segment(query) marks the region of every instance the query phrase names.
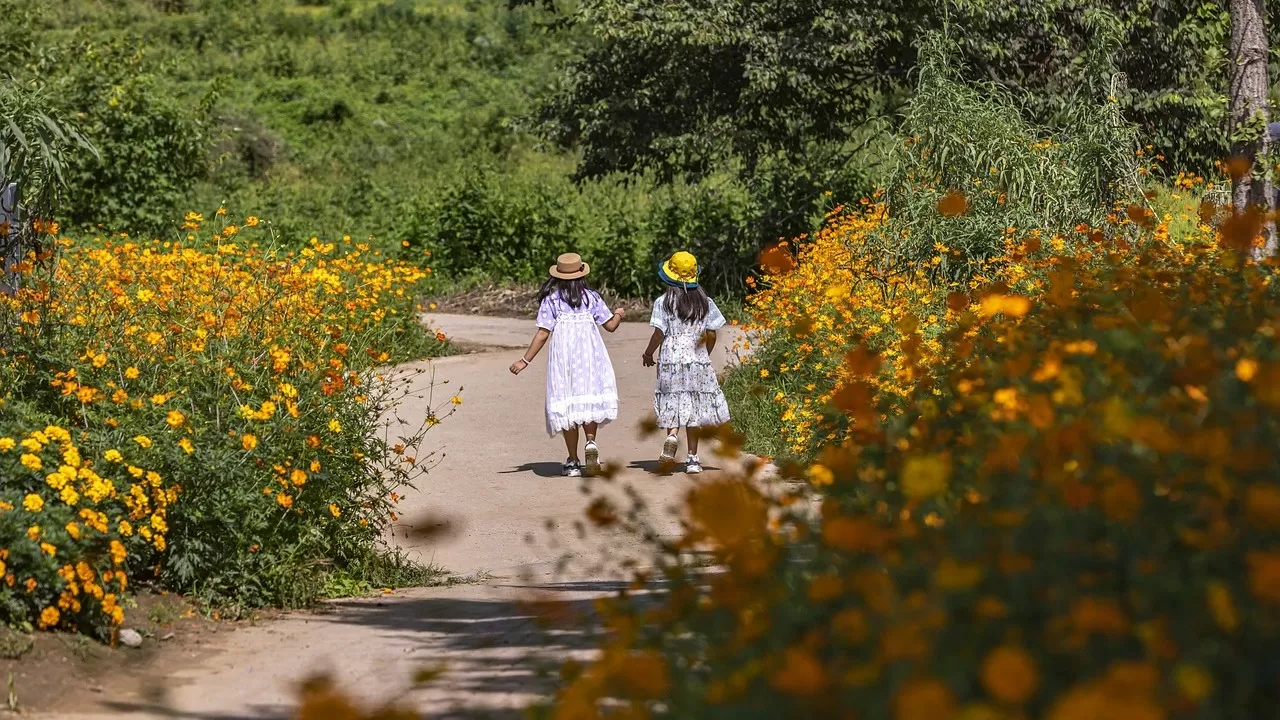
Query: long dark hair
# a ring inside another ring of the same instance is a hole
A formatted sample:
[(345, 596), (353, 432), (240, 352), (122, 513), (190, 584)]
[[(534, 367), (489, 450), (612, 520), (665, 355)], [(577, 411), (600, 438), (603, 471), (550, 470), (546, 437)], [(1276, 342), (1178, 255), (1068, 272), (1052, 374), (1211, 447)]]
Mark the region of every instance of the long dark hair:
[(584, 278), (579, 278), (567, 280), (553, 277), (549, 277), (541, 287), (538, 299), (539, 303), (556, 293), (561, 300), (576, 310), (588, 301), (589, 297), (597, 293), (589, 285)]
[(663, 300), (667, 313), (674, 315), (683, 321), (694, 323), (702, 322), (708, 314), (710, 302), (707, 295), (700, 286), (686, 289), (686, 288), (670, 286), (666, 291)]

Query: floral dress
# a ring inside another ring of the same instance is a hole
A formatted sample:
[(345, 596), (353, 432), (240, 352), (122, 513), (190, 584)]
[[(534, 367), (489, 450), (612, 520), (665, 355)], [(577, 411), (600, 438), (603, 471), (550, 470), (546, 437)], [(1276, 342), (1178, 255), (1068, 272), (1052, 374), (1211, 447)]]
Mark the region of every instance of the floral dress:
[(664, 298), (660, 297), (654, 304), (650, 324), (663, 332), (664, 339), (658, 353), (654, 407), (658, 426), (666, 429), (693, 426), (717, 426), (728, 422), (731, 417), (705, 343), (700, 341), (706, 331), (714, 331), (724, 326), (726, 320), (713, 301), (709, 301), (709, 311), (702, 321), (694, 323), (682, 320), (667, 310)]
[(556, 293), (543, 300), (537, 316), (537, 326), (551, 332), (546, 381), (546, 426), (549, 436), (577, 426), (593, 423), (605, 424), (617, 418), (618, 400), (616, 379), (609, 355), (597, 327), (610, 319), (612, 314), (600, 296), (590, 291), (578, 308), (573, 308)]

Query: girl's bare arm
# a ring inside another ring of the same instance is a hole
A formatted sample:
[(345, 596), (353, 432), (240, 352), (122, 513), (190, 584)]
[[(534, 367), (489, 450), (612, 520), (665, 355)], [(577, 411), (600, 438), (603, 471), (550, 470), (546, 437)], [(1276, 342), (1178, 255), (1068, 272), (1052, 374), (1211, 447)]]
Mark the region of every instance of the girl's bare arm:
[(620, 325), (625, 315), (625, 311), (622, 309), (617, 309), (614, 312), (612, 317), (601, 325), (602, 327), (609, 332), (615, 332)]
[(712, 352), (716, 343), (718, 336), (716, 331), (712, 330), (708, 330), (704, 332), (704, 342), (708, 353)]
[(664, 339), (664, 333), (659, 329), (655, 328), (648, 345), (642, 356), (643, 365), (647, 367), (655, 365), (653, 355), (661, 345)]
[(510, 366), (510, 372), (517, 375), (527, 367), (529, 362), (533, 360), (545, 345), (551, 333), (544, 328), (538, 328), (527, 350), (524, 355)]

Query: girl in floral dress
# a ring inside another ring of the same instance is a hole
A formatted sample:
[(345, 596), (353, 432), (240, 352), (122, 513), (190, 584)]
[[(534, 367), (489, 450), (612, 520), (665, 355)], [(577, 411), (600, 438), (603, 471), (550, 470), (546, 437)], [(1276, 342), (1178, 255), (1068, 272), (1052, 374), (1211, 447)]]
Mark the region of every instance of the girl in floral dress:
[(569, 453), (563, 467), (565, 476), (580, 477), (584, 469), (578, 453), (579, 426), (585, 435), (585, 470), (593, 472), (599, 469), (599, 451), (596, 441), (598, 427), (617, 418), (618, 400), (615, 373), (597, 326), (615, 332), (625, 315), (622, 310), (610, 312), (601, 296), (587, 285), (585, 279), (590, 269), (577, 253), (567, 253), (559, 257), (541, 291), (536, 332), (525, 354), (509, 368), (516, 375), (526, 369), (550, 338), (546, 386), (546, 427), (549, 435), (562, 434)]
[(678, 252), (659, 267), (659, 277), (668, 287), (666, 293), (655, 301), (650, 324), (654, 327), (653, 335), (642, 357), (645, 366), (657, 366), (654, 407), (658, 426), (667, 432), (659, 462), (674, 463), (678, 444), (679, 428), (686, 428), (687, 448), (686, 472), (694, 475), (703, 471), (698, 455), (698, 435), (694, 428), (722, 425), (730, 420), (729, 410), (710, 357), (716, 338), (715, 331), (724, 326), (726, 320), (715, 304), (699, 286), (697, 260), (689, 252)]

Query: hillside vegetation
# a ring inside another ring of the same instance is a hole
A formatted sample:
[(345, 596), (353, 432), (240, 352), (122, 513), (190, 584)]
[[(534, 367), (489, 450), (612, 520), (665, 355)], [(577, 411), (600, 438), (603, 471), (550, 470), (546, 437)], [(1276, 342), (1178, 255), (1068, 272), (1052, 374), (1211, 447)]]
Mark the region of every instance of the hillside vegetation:
[[(63, 211), (68, 227), (163, 236), (174, 235), (188, 210), (207, 211), (222, 205), (266, 220), (282, 242), (296, 246), (312, 238), (366, 237), (408, 259), (431, 250), (436, 269), (456, 281), (475, 274), (512, 280), (536, 280), (556, 253), (575, 249), (596, 260), (599, 279), (623, 294), (648, 294), (653, 260), (678, 244), (707, 247), (706, 256), (728, 246), (749, 257), (756, 242), (744, 229), (753, 210), (743, 192), (721, 179), (657, 188), (647, 180), (608, 178), (579, 186), (569, 179), (577, 159), (568, 152), (544, 152), (519, 123), (557, 78), (556, 68), (575, 47), (571, 31), (555, 29), (554, 17), (537, 8), (506, 9), (503, 3), (453, 0), (409, 0), (302, 2), (286, 0), (75, 0), (68, 2), (0, 0), (0, 9), (30, 42), (0, 42), (0, 66), (16, 83), (39, 90), (49, 105), (76, 118), (102, 156), (79, 155)], [(721, 272), (722, 289), (734, 284)]]

